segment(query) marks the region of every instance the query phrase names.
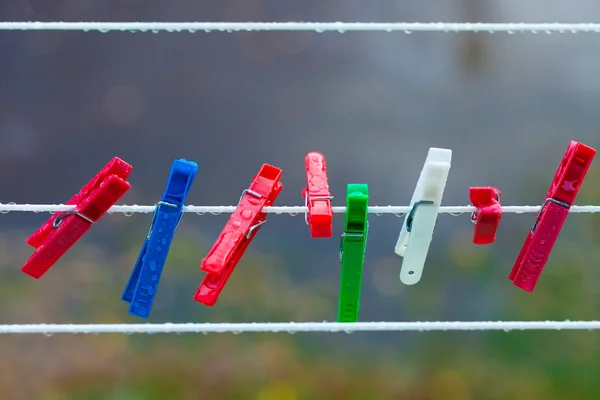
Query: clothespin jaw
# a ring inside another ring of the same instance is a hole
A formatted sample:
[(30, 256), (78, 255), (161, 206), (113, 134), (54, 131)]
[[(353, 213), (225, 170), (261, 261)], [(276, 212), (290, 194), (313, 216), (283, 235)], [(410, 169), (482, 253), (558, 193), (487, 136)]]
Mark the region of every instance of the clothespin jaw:
[(395, 253), (404, 258), (400, 274), (400, 281), (407, 285), (414, 285), (420, 280), (430, 245), (451, 164), (452, 151), (448, 149), (430, 148), (410, 203), (411, 210), (405, 219), (395, 248)]
[(532, 228), (529, 232), (509, 276), (515, 286), (529, 292), (533, 291), (553, 248), (561, 229), (596, 153), (595, 149), (575, 141), (571, 141), (551, 185)]
[(307, 177), (307, 187), (302, 191), (302, 195), (308, 208), (305, 220), (310, 229), (310, 234), (312, 238), (328, 238), (332, 237), (332, 221), (333, 215), (331, 201), (333, 198), (330, 193), (327, 175), (325, 158), (321, 153), (315, 152), (309, 152), (305, 158), (305, 166)]
[(149, 316), (172, 241), (183, 212), (184, 203), (198, 170), (198, 165), (194, 162), (182, 159), (178, 159), (173, 162), (165, 190), (161, 199), (157, 204), (149, 231), (133, 269), (132, 273), (122, 296), (122, 300), (130, 303), (129, 314), (144, 318)]
[(270, 165), (264, 164), (248, 189), (243, 191), (236, 209), (225, 226), (219, 237), (207, 255), (202, 261), (200, 269), (207, 273), (193, 299), (208, 306), (213, 306), (216, 302), (227, 281), (250, 243), (260, 228), (266, 221), (266, 213), (262, 212), (263, 207), (271, 206), (284, 186), (279, 182), (282, 170)]
[(26, 261), (22, 268), (23, 272), (38, 279), (52, 267), (90, 228), (92, 224), (96, 222), (131, 188), (126, 180), (132, 168), (129, 164), (120, 159), (115, 157), (87, 184), (82, 188), (80, 192), (70, 199), (67, 204), (76, 206), (73, 210), (56, 213), (27, 239), (27, 243), (36, 249), (32, 256)]
[(502, 216), (502, 210), (500, 202), (502, 194), (499, 189), (492, 187), (470, 187), (469, 194), (470, 201), (473, 206), (478, 207), (471, 217), (471, 221), (475, 224), (474, 228), (473, 243), (481, 245), (490, 244), (494, 242), (500, 220)]
[(368, 185), (364, 184), (347, 184), (346, 212), (344, 230), (340, 240), (340, 255), (341, 269), (340, 292), (338, 311), (338, 322), (357, 322), (359, 313), (362, 275), (368, 232), (368, 202), (369, 198)]

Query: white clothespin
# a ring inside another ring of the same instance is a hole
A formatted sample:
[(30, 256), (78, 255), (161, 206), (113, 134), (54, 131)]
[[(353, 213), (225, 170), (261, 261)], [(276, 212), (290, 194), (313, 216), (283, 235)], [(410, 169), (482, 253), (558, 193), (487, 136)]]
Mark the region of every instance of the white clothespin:
[(425, 262), (432, 238), (447, 179), (451, 164), (452, 151), (448, 149), (430, 148), (410, 203), (411, 210), (405, 219), (395, 249), (395, 253), (404, 258), (401, 269), (400, 276), (401, 282), (407, 285), (416, 284), (421, 278)]

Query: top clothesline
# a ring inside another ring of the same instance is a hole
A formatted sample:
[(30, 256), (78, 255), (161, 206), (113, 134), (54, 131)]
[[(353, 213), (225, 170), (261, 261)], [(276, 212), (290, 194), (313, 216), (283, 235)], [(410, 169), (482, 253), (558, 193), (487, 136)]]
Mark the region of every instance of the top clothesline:
[[(10, 203), (4, 204), (0, 203), (0, 213), (17, 212), (48, 212), (52, 213), (76, 209), (76, 205), (54, 204), (22, 204)], [(208, 213), (217, 215), (224, 213), (232, 213), (236, 211), (237, 206), (201, 206), (187, 205), (182, 208), (182, 212), (202, 214)], [(136, 213), (153, 213), (156, 209), (156, 205), (114, 205), (108, 211), (108, 213), (122, 213), (128, 215)], [(401, 216), (411, 211), (413, 207), (409, 206), (393, 206), (369, 206), (367, 212), (370, 214), (397, 214)], [(294, 215), (307, 213), (308, 209), (306, 206), (268, 206), (263, 208), (263, 212), (274, 214), (285, 214)], [(440, 206), (438, 213), (456, 214), (471, 213), (478, 209), (473, 206)], [(535, 213), (540, 211), (541, 206), (503, 206), (501, 209), (503, 213)], [(593, 213), (600, 212), (600, 206), (588, 205), (582, 206), (570, 206), (569, 213)], [(332, 209), (333, 213), (346, 213), (346, 206), (334, 206)]]
[(415, 32), (437, 32), (456, 33), (460, 32), (515, 33), (600, 33), (600, 23), (467, 23), (431, 22), (427, 23), (415, 22), (390, 22), (386, 23), (366, 22), (91, 22), (51, 22), (25, 21), (9, 22), (0, 22), (0, 30), (9, 31), (85, 31), (108, 32), (112, 31), (133, 32), (227, 32), (250, 31), (301, 31), (324, 32), (402, 32), (408, 34)]

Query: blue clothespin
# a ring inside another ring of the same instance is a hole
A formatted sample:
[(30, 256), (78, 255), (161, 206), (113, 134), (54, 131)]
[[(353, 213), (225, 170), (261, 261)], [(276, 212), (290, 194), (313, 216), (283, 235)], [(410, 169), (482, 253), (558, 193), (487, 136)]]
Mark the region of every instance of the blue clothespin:
[(198, 164), (182, 159), (178, 159), (173, 162), (165, 191), (160, 202), (158, 202), (150, 229), (121, 299), (130, 303), (129, 313), (146, 319), (149, 315), (172, 240), (182, 215), (182, 209), (188, 193), (198, 169)]

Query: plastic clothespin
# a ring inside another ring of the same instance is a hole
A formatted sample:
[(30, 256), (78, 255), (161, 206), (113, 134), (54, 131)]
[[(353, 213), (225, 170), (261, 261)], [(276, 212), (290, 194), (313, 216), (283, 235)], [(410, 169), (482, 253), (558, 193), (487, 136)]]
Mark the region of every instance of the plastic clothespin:
[(302, 192), (302, 196), (309, 211), (305, 215), (305, 220), (310, 230), (310, 234), (312, 238), (328, 238), (332, 237), (332, 221), (333, 215), (331, 201), (333, 198), (330, 193), (326, 169), (326, 162), (324, 157), (321, 153), (315, 152), (309, 152), (305, 158), (305, 166), (307, 177), (307, 187)]
[(395, 249), (395, 253), (404, 258), (400, 274), (400, 281), (407, 285), (416, 284), (420, 280), (432, 238), (447, 179), (451, 164), (452, 151), (448, 149), (430, 148), (410, 203), (411, 209), (404, 221)]
[(536, 219), (526, 239), (509, 276), (514, 285), (528, 292), (532, 292), (550, 255), (552, 249), (559, 235), (560, 231), (595, 155), (597, 150), (578, 142), (571, 141), (557, 171)]
[(37, 279), (44, 275), (91, 227), (97, 221), (130, 189), (130, 185), (126, 180), (132, 170), (131, 166), (119, 158), (115, 157), (82, 188), (79, 193), (72, 197), (66, 204), (77, 206), (72, 210), (56, 213), (25, 241), (36, 249), (32, 256), (26, 261), (22, 268), (23, 272)]
[(198, 165), (195, 162), (179, 159), (173, 162), (165, 190), (161, 199), (156, 206), (151, 226), (136, 262), (126, 287), (122, 296), (122, 300), (130, 303), (129, 314), (144, 318), (149, 316), (172, 240), (183, 213), (183, 206), (198, 169)]
[(470, 201), (473, 206), (478, 207), (476, 211), (472, 213), (471, 220), (474, 225), (473, 243), (481, 245), (490, 244), (494, 242), (499, 224), (502, 216), (502, 210), (500, 202), (502, 194), (500, 190), (494, 187), (470, 187), (469, 192)]
[(359, 313), (362, 275), (368, 232), (368, 203), (369, 197), (367, 184), (347, 184), (346, 211), (344, 231), (340, 238), (340, 255), (341, 269), (340, 292), (338, 311), (338, 322), (357, 322)]
[(248, 189), (243, 191), (236, 209), (225, 226), (219, 237), (207, 255), (202, 261), (200, 269), (207, 273), (193, 299), (208, 306), (213, 306), (216, 302), (227, 281), (250, 243), (260, 228), (266, 221), (266, 213), (262, 212), (263, 207), (272, 205), (282, 189), (283, 185), (279, 182), (282, 170), (270, 165), (264, 164)]

